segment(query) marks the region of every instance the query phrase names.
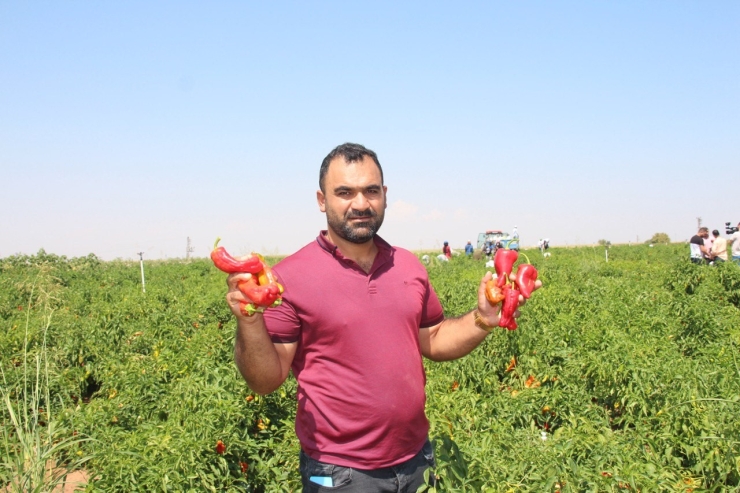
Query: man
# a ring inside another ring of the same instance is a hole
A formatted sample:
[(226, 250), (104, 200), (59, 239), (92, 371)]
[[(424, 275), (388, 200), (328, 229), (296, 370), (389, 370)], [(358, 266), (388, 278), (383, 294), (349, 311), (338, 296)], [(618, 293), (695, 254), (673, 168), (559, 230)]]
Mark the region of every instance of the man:
[(710, 252), (712, 260), (716, 262), (725, 262), (728, 260), (727, 251), (727, 240), (720, 236), (719, 230), (713, 230), (712, 233), (714, 240)]
[(732, 244), (731, 245), (732, 261), (735, 263), (740, 264), (740, 222), (736, 226), (737, 230), (728, 238), (727, 242)]
[(474, 252), (474, 248), (472, 245), (471, 241), (468, 241), (465, 247), (465, 254), (468, 256), (472, 256)]
[(484, 288), (492, 273), (487, 272), (479, 284), (477, 309), (456, 319), (445, 319), (440, 302), (430, 284), (425, 268), (411, 252), (391, 246), (377, 235), (387, 204), (382, 169), (375, 153), (358, 144), (344, 144), (331, 151), (321, 165), (317, 200), (320, 210), (326, 214), (328, 228), (317, 239), (273, 267), (285, 289), (282, 305), (251, 317), (241, 315), (238, 302), (246, 300), (236, 287), (237, 280), (249, 278), (249, 274), (229, 275), (227, 301), (237, 320), (235, 362), (246, 382), (255, 391), (264, 395), (278, 388), (292, 370), (298, 382), (296, 432), (301, 445), (300, 468), (304, 491), (318, 491), (319, 486), (342, 487), (342, 492), (414, 492), (424, 484), (424, 471), (434, 465), (433, 451), (427, 435), (429, 426), (425, 413), (425, 377), (422, 356), (434, 361), (452, 360), (469, 354), (498, 324), (498, 308), (487, 303)]
[(709, 235), (707, 232), (707, 236), (704, 239), (704, 245), (706, 252), (704, 256), (705, 262), (710, 263), (714, 260), (711, 253), (714, 241), (714, 237)]
[(703, 240), (708, 237), (708, 227), (700, 227), (696, 235), (692, 236), (690, 240), (690, 258), (693, 263), (699, 264), (703, 264), (709, 253), (706, 248)]

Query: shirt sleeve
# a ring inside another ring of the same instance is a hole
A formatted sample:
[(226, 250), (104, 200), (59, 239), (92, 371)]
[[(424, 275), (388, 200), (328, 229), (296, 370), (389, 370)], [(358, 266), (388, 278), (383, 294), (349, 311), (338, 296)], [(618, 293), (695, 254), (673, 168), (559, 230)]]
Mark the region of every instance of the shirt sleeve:
[[(264, 321), (269, 335), (273, 343), (289, 343), (298, 342), (301, 330), (301, 322), (294, 308), (284, 294), (282, 305), (265, 310), (264, 317)], [(282, 283), (286, 281), (281, 277), (277, 269), (273, 269)]]
[(436, 294), (427, 277), (426, 282), (426, 289), (420, 324), (420, 328), (426, 328), (431, 327), (440, 323), (445, 319), (444, 315), (443, 308)]

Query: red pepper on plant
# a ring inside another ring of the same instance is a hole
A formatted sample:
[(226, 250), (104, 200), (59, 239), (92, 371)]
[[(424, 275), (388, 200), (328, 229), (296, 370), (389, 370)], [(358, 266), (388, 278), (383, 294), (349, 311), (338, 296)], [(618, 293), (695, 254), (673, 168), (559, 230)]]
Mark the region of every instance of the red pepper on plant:
[(222, 440), (218, 440), (215, 449), (216, 453), (223, 455), (226, 449), (226, 447)]

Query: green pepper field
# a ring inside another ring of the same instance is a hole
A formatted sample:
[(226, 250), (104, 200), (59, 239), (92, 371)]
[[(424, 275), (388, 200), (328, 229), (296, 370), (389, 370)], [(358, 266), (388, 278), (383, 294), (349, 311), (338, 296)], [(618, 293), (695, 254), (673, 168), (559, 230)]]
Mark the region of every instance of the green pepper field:
[[(700, 266), (689, 263), (687, 244), (611, 246), (607, 263), (603, 247), (551, 248), (552, 256), (544, 259), (538, 250), (525, 250), (544, 283), (523, 308), (518, 331), (495, 330), (469, 357), (450, 363), (427, 363), (427, 409), (438, 462), (439, 491), (499, 492), (740, 491), (740, 267), (736, 265)], [(0, 258), (0, 367), (2, 371), (0, 414), (0, 491), (18, 481), (32, 461), (20, 445), (31, 436), (52, 451), (38, 460), (84, 468), (91, 478), (87, 491), (235, 491), (258, 492), (299, 491), (298, 444), (293, 429), (296, 384), (292, 377), (277, 391), (262, 398), (251, 393), (233, 365), (234, 321), (224, 300), (226, 276), (205, 259), (145, 262), (146, 293), (142, 293), (139, 262), (102, 262), (96, 257), (65, 258), (40, 251), (37, 255)], [(430, 263), (429, 275), (449, 318), (474, 308), (479, 280), (486, 270), (482, 262), (454, 256), (448, 264)], [(219, 439), (225, 447), (222, 454), (216, 450)]]

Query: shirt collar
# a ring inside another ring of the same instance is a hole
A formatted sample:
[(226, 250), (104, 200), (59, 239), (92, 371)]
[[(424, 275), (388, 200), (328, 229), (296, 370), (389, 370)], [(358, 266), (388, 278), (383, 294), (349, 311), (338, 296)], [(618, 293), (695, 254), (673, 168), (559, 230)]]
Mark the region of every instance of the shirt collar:
[[(336, 258), (341, 259), (345, 258), (335, 245), (328, 239), (328, 230), (321, 230), (319, 235), (317, 236), (316, 240), (320, 247), (332, 255)], [(392, 246), (379, 236), (375, 235), (373, 239), (375, 244), (378, 248), (378, 256), (388, 257), (391, 256)]]

